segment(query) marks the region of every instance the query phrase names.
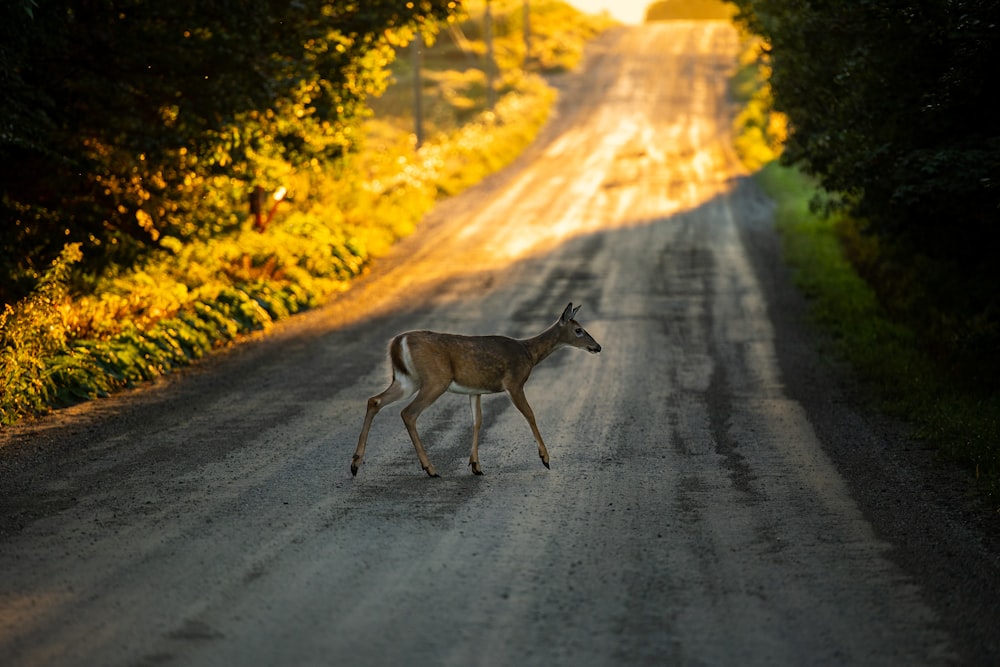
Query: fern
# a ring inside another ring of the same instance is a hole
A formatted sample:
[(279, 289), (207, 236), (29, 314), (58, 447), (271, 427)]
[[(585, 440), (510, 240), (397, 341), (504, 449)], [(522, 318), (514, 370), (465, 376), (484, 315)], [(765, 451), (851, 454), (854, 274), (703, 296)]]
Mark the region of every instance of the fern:
[(4, 347), (0, 359), (0, 382), (4, 386), (0, 400), (0, 423), (10, 423), (23, 413), (38, 412), (49, 403), (55, 391), (52, 380), (53, 372), (48, 362), (51, 357), (65, 350), (67, 337), (62, 313), (67, 304), (67, 285), (71, 266), (83, 257), (78, 243), (65, 246), (58, 257), (41, 277), (35, 289), (26, 297), (14, 305), (6, 304), (0, 319), (0, 343)]

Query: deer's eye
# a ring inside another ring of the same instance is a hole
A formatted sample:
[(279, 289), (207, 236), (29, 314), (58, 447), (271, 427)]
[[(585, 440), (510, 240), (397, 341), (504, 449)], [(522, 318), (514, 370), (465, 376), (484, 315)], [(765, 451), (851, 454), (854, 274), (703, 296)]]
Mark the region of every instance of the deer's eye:
[(585, 333), (583, 329), (579, 327), (577, 327), (574, 332), (577, 337), (582, 337)]

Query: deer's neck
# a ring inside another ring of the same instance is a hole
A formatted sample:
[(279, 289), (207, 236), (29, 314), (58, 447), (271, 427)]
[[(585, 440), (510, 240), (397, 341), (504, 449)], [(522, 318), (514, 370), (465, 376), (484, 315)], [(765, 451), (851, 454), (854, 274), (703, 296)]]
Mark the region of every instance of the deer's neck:
[(529, 339), (524, 339), (520, 341), (528, 351), (532, 359), (533, 365), (537, 365), (560, 346), (558, 329), (558, 322), (541, 333)]

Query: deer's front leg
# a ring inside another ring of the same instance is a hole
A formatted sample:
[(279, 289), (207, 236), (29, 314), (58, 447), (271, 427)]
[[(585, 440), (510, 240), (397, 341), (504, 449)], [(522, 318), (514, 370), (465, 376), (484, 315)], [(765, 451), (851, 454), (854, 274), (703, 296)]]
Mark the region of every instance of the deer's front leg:
[(473, 438), (472, 449), (469, 464), (472, 468), (473, 475), (483, 475), (479, 460), (478, 453), (478, 440), (482, 422), (481, 397), (477, 393), (470, 396), (470, 403), (473, 414)]
[(541, 435), (536, 424), (532, 409), (528, 403), (523, 391), (523, 387), (509, 387), (507, 392), (514, 405), (523, 415), (526, 419), (529, 425), (538, 445), (538, 454), (544, 466), (549, 470), (549, 456)]

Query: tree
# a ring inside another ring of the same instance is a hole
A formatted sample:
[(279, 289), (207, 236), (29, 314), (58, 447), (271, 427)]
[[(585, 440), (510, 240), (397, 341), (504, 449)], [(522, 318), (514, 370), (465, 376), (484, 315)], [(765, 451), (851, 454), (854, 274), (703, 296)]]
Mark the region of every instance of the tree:
[(986, 0), (935, 0), (900, 2), (861, 0), (848, 4), (829, 1), (734, 0), (744, 24), (767, 40), (775, 107), (789, 116), (789, 135), (784, 158), (818, 177), (828, 190), (844, 195), (853, 212), (869, 221), (873, 232), (930, 256), (951, 260), (983, 262), (1000, 237), (1000, 120), (991, 99), (1000, 79), (995, 63), (1000, 61), (1000, 4)]
[(824, 0), (733, 0), (745, 25), (765, 38), (774, 108), (787, 114), (789, 132), (782, 159), (815, 176), (832, 197), (826, 206), (848, 210), (853, 225), (867, 236), (862, 252), (853, 252), (859, 272), (866, 277), (890, 312), (920, 333), (926, 348), (949, 360), (949, 370), (981, 378), (996, 377), (997, 343), (1000, 334), (1000, 264), (994, 256), (1000, 243), (1000, 118), (992, 98), (1000, 82), (1000, 4), (989, 0), (858, 0), (849, 4)]
[(420, 0), (405, 3), (383, 0), (281, 2), (269, 0), (249, 4), (224, 0), (181, 0), (165, 3), (148, 0), (79, 0), (59, 3), (24, 0), (0, 8), (3, 42), (0, 46), (0, 207), (0, 297), (8, 301), (22, 294), (66, 242), (82, 242), (91, 271), (111, 263), (130, 263), (150, 250), (166, 234), (183, 240), (194, 235), (219, 233), (237, 223), (255, 179), (268, 176), (262, 158), (279, 158), (294, 166), (333, 160), (351, 149), (366, 95), (380, 92), (391, 51), (384, 40), (387, 30), (431, 24), (457, 10), (456, 1)]

